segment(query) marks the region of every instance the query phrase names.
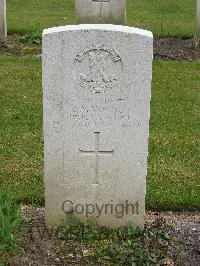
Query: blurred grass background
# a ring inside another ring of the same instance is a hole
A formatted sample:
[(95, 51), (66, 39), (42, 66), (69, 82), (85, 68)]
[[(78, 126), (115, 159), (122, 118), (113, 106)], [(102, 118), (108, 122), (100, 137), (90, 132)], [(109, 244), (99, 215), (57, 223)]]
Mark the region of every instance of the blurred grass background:
[[(194, 0), (127, 0), (127, 24), (131, 26), (147, 29), (152, 31), (154, 35), (164, 37), (173, 36), (186, 38), (194, 35), (195, 5), (196, 1)], [(74, 0), (29, 0), (25, 1), (21, 0), (7, 0), (7, 8), (8, 30), (11, 33), (17, 32), (24, 33), (29, 33), (38, 31), (40, 32), (45, 28), (62, 25), (73, 24), (75, 23)]]

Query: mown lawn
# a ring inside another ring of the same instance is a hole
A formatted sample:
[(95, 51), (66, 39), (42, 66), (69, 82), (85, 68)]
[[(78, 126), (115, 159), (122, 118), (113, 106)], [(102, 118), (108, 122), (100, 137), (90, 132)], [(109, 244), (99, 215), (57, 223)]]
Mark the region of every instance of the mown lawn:
[[(131, 26), (140, 27), (153, 31), (154, 34), (158, 36), (173, 36), (186, 37), (193, 36), (194, 32), (195, 4), (196, 0), (141, 0), (127, 0), (127, 24)], [(74, 0), (30, 0), (26, 1), (20, 0), (7, 0), (8, 26), (9, 32), (24, 32), (28, 33), (37, 31), (41, 31), (45, 28), (61, 25), (71, 24), (75, 23), (74, 8)]]
[(200, 207), (200, 129), (200, 95), (199, 91), (200, 87), (200, 78), (199, 80), (200, 67), (199, 63), (169, 61), (154, 61), (153, 83), (151, 113), (150, 142), (149, 146), (150, 150), (149, 159), (148, 184), (147, 202), (148, 206), (154, 209), (158, 208), (163, 209), (194, 209)]
[[(147, 208), (150, 209), (174, 210), (191, 209), (198, 209), (200, 205), (199, 164), (199, 159), (200, 138), (199, 134), (200, 128), (199, 118), (200, 96), (199, 92), (200, 84), (199, 76), (200, 70), (200, 64), (191, 62), (161, 61), (155, 60), (154, 65), (152, 98), (151, 111), (150, 152), (149, 156), (148, 179)], [(15, 195), (20, 202), (44, 204), (43, 171), (43, 147), (42, 124), (42, 99), (41, 76), (41, 61), (38, 59), (0, 56), (0, 105), (1, 109), (0, 124), (0, 184)]]

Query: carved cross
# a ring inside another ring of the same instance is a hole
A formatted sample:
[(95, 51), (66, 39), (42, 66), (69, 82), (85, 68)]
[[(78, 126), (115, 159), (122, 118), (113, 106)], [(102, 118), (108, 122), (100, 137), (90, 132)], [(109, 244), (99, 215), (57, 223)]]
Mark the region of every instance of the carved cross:
[(100, 133), (101, 132), (94, 132), (95, 136), (95, 147), (94, 151), (85, 151), (80, 149), (80, 152), (84, 155), (94, 155), (95, 157), (95, 180), (94, 184), (99, 185), (100, 185), (99, 180), (99, 156), (102, 155), (113, 155), (114, 151), (115, 150), (107, 151), (101, 151), (99, 147)]
[(108, 2), (111, 0), (93, 0), (91, 1), (100, 3), (100, 10), (99, 19), (102, 19), (102, 6), (104, 2)]

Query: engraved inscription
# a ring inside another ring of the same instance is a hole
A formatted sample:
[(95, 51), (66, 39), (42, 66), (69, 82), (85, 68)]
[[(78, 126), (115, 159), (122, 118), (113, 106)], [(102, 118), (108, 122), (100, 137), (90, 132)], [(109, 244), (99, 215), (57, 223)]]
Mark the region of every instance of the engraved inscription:
[(108, 4), (109, 0), (92, 0), (92, 2), (96, 2), (100, 3), (100, 8), (99, 19), (102, 19), (102, 7), (103, 3), (107, 2)]
[(90, 102), (88, 97), (86, 98), (86, 102), (82, 99), (78, 102), (72, 98), (65, 99), (64, 103), (68, 106), (68, 111), (64, 118), (70, 122), (72, 126), (91, 127), (99, 128), (106, 126), (129, 128), (138, 125), (138, 119), (133, 119), (130, 108), (127, 104), (128, 98), (127, 100), (128, 95), (124, 94), (116, 95), (109, 97), (106, 93), (100, 97), (95, 97), (95, 102), (93, 101)]
[(102, 155), (113, 155), (114, 151), (115, 150), (107, 151), (101, 151), (99, 147), (100, 143), (99, 144), (100, 140), (100, 132), (94, 132), (95, 136), (95, 150), (93, 151), (85, 151), (80, 149), (80, 152), (84, 155), (95, 155), (95, 182), (92, 184), (99, 185), (100, 185), (99, 180), (99, 156)]
[(122, 70), (122, 61), (119, 55), (112, 49), (104, 45), (91, 45), (83, 50), (76, 56), (75, 60), (76, 68), (78, 83), (81, 87), (87, 91), (94, 93), (98, 93), (107, 92), (115, 87), (119, 82), (121, 76)]
[(113, 108), (110, 106), (103, 106), (93, 105), (95, 106), (74, 105), (73, 108), (65, 118), (71, 120), (74, 125), (77, 124), (78, 126), (89, 127), (93, 126), (97, 127), (106, 126), (111, 126), (130, 127), (135, 126), (137, 125), (137, 121), (131, 121), (130, 114), (129, 116), (130, 110), (124, 110), (122, 106), (117, 106)]

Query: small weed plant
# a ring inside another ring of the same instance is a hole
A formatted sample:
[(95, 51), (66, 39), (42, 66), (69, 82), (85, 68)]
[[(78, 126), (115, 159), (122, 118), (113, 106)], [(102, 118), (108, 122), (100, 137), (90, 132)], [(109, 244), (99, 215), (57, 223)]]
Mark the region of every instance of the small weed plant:
[(14, 198), (13, 198), (6, 192), (1, 189), (0, 190), (0, 252), (6, 251), (12, 249), (15, 245), (15, 234), (17, 229), (21, 222), (21, 217), (19, 207)]
[(173, 262), (173, 254), (170, 252), (171, 248), (171, 237), (165, 230), (164, 222), (162, 219), (158, 219), (151, 228), (145, 227), (144, 231), (132, 227), (132, 226), (115, 229), (111, 229), (97, 226), (96, 224), (90, 222), (86, 223), (80, 223), (66, 224), (57, 234), (58, 238), (65, 242), (65, 243), (61, 249), (57, 248), (58, 256), (60, 251), (63, 255), (63, 247), (65, 248), (67, 243), (71, 242), (70, 246), (75, 245), (76, 250), (78, 245), (84, 246), (87, 248), (83, 251), (83, 255), (87, 261), (87, 259), (91, 260), (95, 263), (105, 263), (109, 265), (130, 265), (134, 266), (143, 265), (163, 265), (163, 261), (167, 260)]
[(42, 40), (41, 33), (39, 32), (32, 32), (34, 33), (28, 34), (26, 35), (21, 38), (21, 42), (23, 43), (32, 44), (39, 44), (37, 45), (41, 44)]

